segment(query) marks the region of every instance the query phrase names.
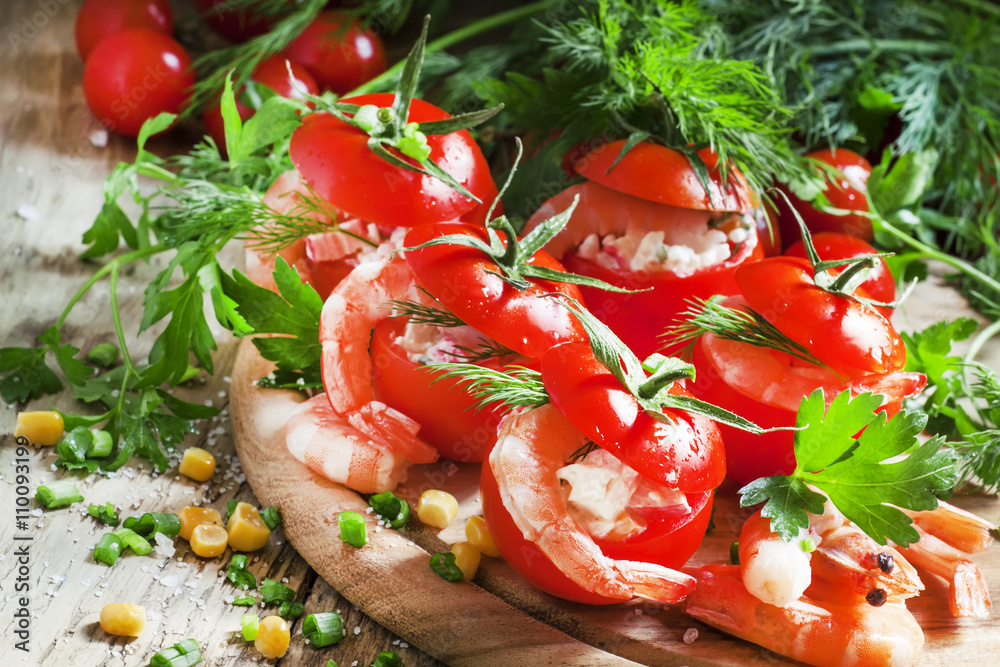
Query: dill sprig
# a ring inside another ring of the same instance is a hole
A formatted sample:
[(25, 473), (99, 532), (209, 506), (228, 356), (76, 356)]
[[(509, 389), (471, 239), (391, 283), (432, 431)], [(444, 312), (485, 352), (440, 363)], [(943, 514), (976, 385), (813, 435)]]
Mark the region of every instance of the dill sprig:
[(748, 306), (731, 308), (722, 304), (724, 297), (715, 296), (709, 299), (687, 299), (689, 306), (681, 315), (684, 321), (665, 330), (661, 335), (672, 345), (683, 346), (681, 351), (684, 358), (691, 359), (696, 341), (706, 333), (711, 333), (721, 339), (745, 343), (782, 352), (824, 369), (829, 367), (813, 355), (807, 348), (788, 337), (756, 311)]
[(454, 351), (448, 354), (465, 363), (477, 364), (490, 359), (500, 358), (516, 354), (514, 350), (498, 342), (482, 337), (476, 347), (456, 346)]
[(433, 305), (421, 303), (413, 300), (390, 300), (385, 307), (397, 311), (392, 317), (404, 317), (410, 322), (416, 324), (423, 324), (443, 328), (454, 328), (466, 326), (466, 323), (453, 313), (442, 306), (440, 308)]
[(426, 365), (425, 369), (446, 371), (433, 381), (437, 382), (446, 379), (455, 379), (458, 385), (477, 400), (472, 409), (477, 412), (485, 408), (500, 408), (504, 409), (541, 407), (549, 402), (549, 397), (541, 378), (541, 372), (520, 366), (507, 366), (505, 371), (494, 370), (468, 363), (442, 363)]
[(596, 450), (601, 449), (592, 439), (587, 438), (581, 446), (570, 455), (569, 460), (570, 463), (577, 463), (586, 459), (589, 454)]

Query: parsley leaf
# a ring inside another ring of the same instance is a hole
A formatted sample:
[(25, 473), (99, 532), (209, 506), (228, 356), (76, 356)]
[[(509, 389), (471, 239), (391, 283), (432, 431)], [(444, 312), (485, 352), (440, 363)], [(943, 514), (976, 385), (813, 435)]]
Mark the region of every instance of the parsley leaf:
[(23, 402), (60, 391), (62, 387), (60, 379), (48, 366), (45, 361), (47, 348), (8, 347), (10, 348), (0, 348), (0, 373), (6, 374), (0, 381), (0, 394), (8, 403)]
[[(795, 434), (796, 468), (790, 476), (774, 476), (758, 479), (739, 490), (742, 507), (765, 502), (761, 515), (772, 519), (771, 528), (788, 542), (809, 525), (808, 513), (822, 514), (825, 494), (838, 509), (880, 545), (889, 540), (904, 546), (919, 539), (910, 519), (896, 507), (916, 510), (930, 510), (937, 506), (936, 492), (949, 492), (958, 478), (951, 451), (941, 449), (944, 440), (939, 437), (920, 444), (916, 437), (926, 425), (927, 415), (904, 410), (887, 421), (884, 413), (873, 412), (881, 405), (881, 397), (864, 393), (852, 399), (846, 391), (835, 397), (827, 410), (822, 389), (818, 389), (801, 403), (796, 424), (804, 428)], [(855, 439), (860, 424), (864, 431)]]

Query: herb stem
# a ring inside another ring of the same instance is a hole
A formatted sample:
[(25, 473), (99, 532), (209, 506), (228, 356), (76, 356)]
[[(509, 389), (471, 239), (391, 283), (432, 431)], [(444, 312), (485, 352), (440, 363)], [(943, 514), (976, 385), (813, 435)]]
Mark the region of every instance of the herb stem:
[[(495, 14), (484, 18), (451, 32), (429, 43), (425, 49), (425, 53), (432, 53), (444, 50), (453, 45), (480, 34), (529, 17), (541, 12), (555, 4), (552, 0), (543, 0), (538, 2)], [(377, 90), (385, 83), (392, 80), (399, 75), (405, 64), (405, 60), (397, 63), (378, 76), (346, 94), (342, 97), (351, 97), (369, 93)]]
[[(120, 266), (117, 258), (108, 264), (111, 268), (110, 283), (110, 300), (113, 322), (119, 346), (126, 369), (125, 378), (122, 383), (127, 386), (128, 377), (136, 372), (130, 355), (128, 351), (120, 314), (117, 297), (117, 283)], [(124, 396), (125, 392), (124, 387), (119, 397)]]
[(954, 51), (953, 46), (927, 41), (927, 42), (912, 40), (879, 40), (856, 38), (819, 46), (811, 47), (807, 50), (810, 56), (823, 56), (855, 53), (860, 52), (877, 52), (886, 51), (900, 53), (909, 53), (915, 55), (951, 55)]
[(964, 4), (972, 10), (979, 11), (989, 14), (995, 17), (1000, 17), (1000, 8), (990, 2), (985, 2), (982, 0), (957, 0), (960, 4)]

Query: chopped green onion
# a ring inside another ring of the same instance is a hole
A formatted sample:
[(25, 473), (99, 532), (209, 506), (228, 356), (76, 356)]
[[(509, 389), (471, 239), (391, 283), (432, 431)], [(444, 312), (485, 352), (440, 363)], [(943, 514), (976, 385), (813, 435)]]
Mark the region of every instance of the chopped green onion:
[(113, 533), (105, 533), (100, 539), (94, 549), (93, 556), (96, 561), (104, 563), (109, 566), (113, 566), (116, 562), (124, 546), (122, 541), (118, 536)]
[(248, 562), (248, 557), (241, 554), (233, 555), (233, 557), (226, 573), (226, 578), (234, 585), (245, 590), (253, 589), (257, 589), (257, 582), (253, 575), (246, 570)]
[(70, 480), (59, 480), (46, 485), (38, 486), (35, 496), (36, 502), (46, 508), (50, 509), (72, 505), (74, 503), (83, 500), (83, 497), (75, 484)]
[(254, 613), (246, 614), (241, 617), (241, 628), (244, 639), (249, 642), (255, 640), (257, 636), (259, 627), (259, 617)]
[(338, 520), (342, 540), (357, 548), (364, 546), (367, 542), (366, 526), (363, 516), (359, 513), (348, 511), (339, 513)]
[(113, 447), (113, 441), (110, 433), (103, 430), (92, 431), (93, 439), (85, 455), (89, 458), (102, 458), (110, 455)]
[(272, 579), (264, 579), (260, 585), (260, 589), (262, 600), (265, 604), (271, 604), (277, 602), (294, 600), (295, 595), (295, 591), (281, 583)]
[(285, 618), (293, 619), (301, 616), (304, 611), (304, 604), (296, 601), (283, 601), (279, 606), (278, 615)]
[(335, 612), (322, 612), (306, 616), (302, 623), (302, 634), (317, 648), (321, 648), (338, 643), (343, 639), (344, 635), (342, 618)]
[(270, 530), (274, 530), (282, 521), (280, 516), (274, 506), (270, 506), (260, 511), (260, 517), (268, 527)]
[(374, 495), (369, 498), (369, 504), (382, 519), (386, 522), (389, 527), (397, 529), (405, 525), (409, 520), (411, 513), (411, 508), (407, 502), (399, 498), (389, 491)]
[(149, 664), (150, 667), (192, 667), (203, 661), (200, 652), (200, 647), (195, 639), (187, 639), (154, 655)]
[(180, 518), (175, 514), (163, 513), (146, 513), (139, 517), (130, 517), (125, 520), (124, 527), (134, 531), (139, 535), (147, 539), (153, 538), (154, 533), (161, 533), (168, 537), (173, 538), (178, 536), (181, 526)]
[(456, 564), (456, 558), (454, 553), (448, 552), (434, 554), (430, 560), (430, 566), (432, 570), (445, 580), (452, 582), (456, 582), (463, 579), (463, 574), (460, 568)]
[(730, 560), (733, 565), (740, 565), (739, 544), (738, 540), (731, 543), (729, 552)]
[(85, 426), (79, 426), (66, 433), (56, 446), (55, 450), (61, 461), (72, 463), (84, 463), (87, 453), (93, 441), (93, 432)]
[(327, 662), (325, 667), (338, 667), (337, 663), (334, 660), (330, 659)]
[(98, 519), (106, 525), (113, 526), (118, 526), (120, 523), (120, 518), (111, 502), (107, 502), (104, 506), (91, 504), (88, 507), (88, 514)]
[(404, 664), (400, 656), (393, 652), (382, 652), (377, 657), (374, 662), (372, 667), (404, 667)]
[(114, 343), (106, 342), (97, 345), (91, 348), (87, 354), (87, 360), (92, 363), (103, 368), (109, 368), (117, 361), (120, 352), (118, 347)]
[(118, 537), (125, 546), (133, 551), (137, 555), (142, 556), (147, 555), (152, 552), (152, 547), (148, 541), (130, 529), (126, 528), (122, 528), (112, 533)]
[(232, 605), (239, 606), (254, 606), (257, 602), (256, 598), (252, 595), (245, 595), (234, 598), (231, 603)]
[(235, 497), (227, 502), (227, 515), (232, 516), (239, 502)]

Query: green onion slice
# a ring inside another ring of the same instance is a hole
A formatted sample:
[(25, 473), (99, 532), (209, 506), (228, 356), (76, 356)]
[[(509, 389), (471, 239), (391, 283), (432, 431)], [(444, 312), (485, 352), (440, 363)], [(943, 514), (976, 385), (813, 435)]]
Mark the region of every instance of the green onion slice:
[(38, 503), (44, 507), (50, 509), (72, 505), (74, 503), (83, 500), (83, 497), (76, 485), (70, 480), (59, 480), (46, 485), (39, 486), (36, 491), (35, 498)]
[(278, 512), (273, 505), (261, 510), (260, 515), (261, 518), (270, 530), (274, 530), (282, 521)]
[(103, 368), (110, 368), (118, 359), (120, 352), (118, 347), (114, 344), (109, 342), (105, 342), (94, 346), (87, 354), (87, 360), (92, 363)]
[(322, 612), (306, 616), (302, 623), (302, 634), (317, 648), (322, 648), (340, 642), (344, 636), (342, 617), (335, 612)]
[(102, 458), (110, 455), (113, 447), (113, 441), (110, 433), (103, 430), (92, 431), (93, 439), (85, 455), (89, 458)]
[(257, 582), (253, 575), (245, 569), (249, 561), (247, 556), (241, 554), (233, 555), (233, 557), (226, 573), (226, 578), (234, 585), (244, 590), (257, 589)]
[(460, 568), (456, 564), (456, 558), (454, 553), (448, 552), (434, 554), (430, 560), (430, 566), (432, 570), (445, 580), (452, 582), (456, 582), (463, 579), (463, 574)]
[(740, 565), (739, 548), (739, 540), (731, 542), (729, 553), (731, 563), (735, 565)]
[(122, 541), (118, 536), (112, 533), (103, 534), (94, 549), (93, 556), (96, 561), (104, 563), (109, 566), (113, 566), (116, 562), (124, 546)]
[(104, 506), (92, 504), (88, 506), (88, 514), (98, 519), (106, 525), (117, 527), (120, 523), (120, 518), (111, 502), (107, 502)]
[(398, 654), (390, 651), (379, 653), (375, 660), (372, 667), (404, 667), (404, 663)]
[(84, 463), (88, 451), (93, 441), (93, 432), (85, 426), (79, 426), (66, 433), (56, 446), (55, 451), (62, 461), (70, 463)]
[(124, 527), (147, 539), (152, 538), (154, 533), (161, 533), (170, 538), (175, 538), (179, 533), (181, 526), (180, 518), (175, 514), (163, 513), (146, 513), (139, 517), (130, 517), (125, 520)]
[(279, 606), (278, 615), (285, 618), (294, 619), (300, 617), (304, 611), (304, 604), (296, 601), (283, 601)]
[(363, 516), (359, 513), (348, 511), (339, 513), (338, 520), (342, 540), (357, 548), (364, 546), (367, 542), (366, 526)]
[(191, 667), (203, 661), (200, 652), (200, 647), (195, 639), (187, 639), (154, 655), (150, 662), (150, 667)]
[(411, 509), (408, 503), (396, 496), (389, 491), (374, 495), (369, 498), (369, 504), (382, 519), (392, 528), (397, 529), (405, 525), (409, 520), (411, 513)]
[(254, 606), (257, 602), (256, 598), (252, 595), (245, 595), (234, 598), (231, 604), (237, 606)]
[(237, 498), (234, 498), (227, 501), (227, 512), (228, 516), (232, 516), (239, 502)]
[(129, 548), (137, 555), (142, 556), (147, 555), (152, 552), (152, 547), (147, 540), (128, 528), (122, 528), (111, 533), (119, 538), (125, 547)]
[(259, 618), (254, 612), (241, 616), (241, 628), (244, 639), (249, 642), (255, 640), (257, 636), (259, 627)]
[(289, 601), (294, 599), (295, 595), (295, 591), (283, 584), (273, 579), (264, 579), (260, 585), (260, 589), (262, 601), (266, 604), (270, 604), (283, 601)]

